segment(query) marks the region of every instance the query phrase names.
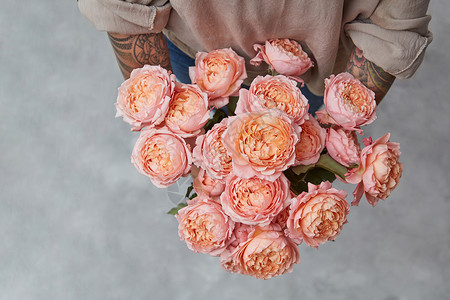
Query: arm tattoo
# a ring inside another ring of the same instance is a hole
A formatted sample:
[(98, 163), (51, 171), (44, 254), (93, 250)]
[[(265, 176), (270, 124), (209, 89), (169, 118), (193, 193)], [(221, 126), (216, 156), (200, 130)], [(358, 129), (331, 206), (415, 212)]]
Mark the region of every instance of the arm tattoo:
[(146, 64), (153, 65), (160, 65), (170, 71), (171, 69), (169, 54), (165, 38), (162, 33), (156, 33), (132, 35), (123, 35), (111, 33), (108, 33), (109, 38), (116, 56), (119, 67), (125, 79), (129, 78), (131, 71), (136, 68), (139, 68)]
[(394, 76), (386, 72), (381, 68), (366, 59), (363, 55), (362, 51), (356, 47), (354, 47), (346, 67), (346, 71), (350, 73), (358, 79), (365, 85), (375, 93), (375, 99), (378, 105), (382, 99), (388, 91), (392, 84), (395, 78)]

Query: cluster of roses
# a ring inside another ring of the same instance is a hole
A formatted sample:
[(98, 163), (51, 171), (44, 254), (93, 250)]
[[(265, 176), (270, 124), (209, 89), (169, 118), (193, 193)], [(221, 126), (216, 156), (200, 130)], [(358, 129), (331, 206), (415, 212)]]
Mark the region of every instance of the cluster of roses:
[[(307, 187), (297, 195), (291, 191), (293, 184), (284, 173), (291, 171), (301, 175), (317, 165), (327, 169), (327, 159), (345, 171), (336, 173), (341, 180), (358, 185), (355, 191), (353, 205), (358, 205), (363, 193), (373, 206), (380, 199), (385, 199), (397, 185), (403, 169), (398, 160), (400, 153), (398, 144), (389, 142), (389, 134), (373, 142), (369, 139), (364, 140), (366, 147), (361, 150), (355, 132), (362, 132), (361, 127), (374, 121), (376, 105), (373, 93), (347, 72), (325, 80), (324, 109), (317, 113), (318, 120), (308, 113), (308, 101), (297, 86), (301, 75), (312, 66), (312, 62), (297, 42), (286, 39), (268, 41), (263, 45), (254, 45), (259, 54), (250, 62), (254, 64), (266, 62), (272, 70), (282, 75), (256, 76), (248, 89), (241, 88), (242, 81), (247, 77), (244, 60), (231, 49), (222, 49), (196, 55), (195, 66), (188, 70), (193, 84), (175, 83), (175, 76), (158, 66), (145, 66), (132, 72), (130, 78), (121, 85), (116, 105), (118, 115), (133, 126), (132, 130), (141, 131), (132, 155), (132, 163), (158, 187), (167, 187), (192, 171), (197, 173), (193, 184), (196, 194), (176, 215), (179, 225), (179, 235), (193, 251), (220, 257), (221, 265), (229, 271), (266, 279), (290, 272), (295, 264), (301, 262), (297, 246), (302, 242), (316, 248), (327, 241), (335, 239), (346, 222), (350, 207), (346, 200), (347, 192), (333, 188), (329, 181), (313, 184), (303, 177)], [(218, 111), (227, 105), (229, 115), (211, 125), (206, 132), (203, 128), (210, 119), (213, 108)], [(230, 96), (240, 95), (235, 107), (230, 105)]]

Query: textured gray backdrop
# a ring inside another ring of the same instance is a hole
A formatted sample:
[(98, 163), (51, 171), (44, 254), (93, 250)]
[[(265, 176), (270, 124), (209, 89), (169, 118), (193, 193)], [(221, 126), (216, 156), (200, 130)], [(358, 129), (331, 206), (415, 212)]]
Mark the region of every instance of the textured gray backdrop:
[(0, 299), (217, 299), (380, 299), (384, 300), (417, 299), (450, 299), (450, 194), (449, 190), (450, 148), (450, 80), (450, 7), (445, 0), (432, 1), (430, 11), (435, 39), (429, 48), (424, 63), (413, 79), (397, 82), (379, 108), (378, 120), (365, 131), (376, 138), (391, 130), (392, 140), (401, 142), (405, 171), (400, 185), (388, 200), (373, 208), (365, 202), (351, 210), (348, 223), (335, 243), (328, 243), (317, 250), (300, 245), (302, 263), (296, 266), (293, 273), (267, 281), (229, 274), (221, 269), (217, 258), (193, 253), (178, 239), (176, 219), (164, 213), (172, 206), (166, 191), (153, 188), (147, 178), (138, 174), (130, 162), (130, 152), (138, 135), (119, 119), (114, 119), (116, 91), (122, 80), (106, 35), (98, 32), (78, 12), (75, 1), (2, 0), (0, 18)]

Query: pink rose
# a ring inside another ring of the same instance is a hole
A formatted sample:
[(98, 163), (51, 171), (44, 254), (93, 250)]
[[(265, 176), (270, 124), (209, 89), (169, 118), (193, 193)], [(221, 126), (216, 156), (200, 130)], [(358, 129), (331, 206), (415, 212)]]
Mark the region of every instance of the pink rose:
[(296, 82), (282, 75), (274, 76), (268, 75), (264, 77), (258, 75), (251, 84), (249, 90), (241, 89), (239, 93), (239, 100), (236, 109), (236, 114), (258, 111), (269, 109), (277, 109), (284, 112), (298, 124), (302, 124), (304, 120), (308, 118), (308, 112), (309, 106), (308, 101), (297, 86)]
[(290, 208), (290, 214), (287, 223), (287, 234), (294, 242), (299, 243), (303, 240), (307, 245), (315, 248), (329, 240), (334, 240), (340, 232), (343, 226), (347, 221), (347, 217), (350, 207), (345, 199), (347, 192), (343, 190), (339, 190), (332, 188), (331, 182), (323, 182), (318, 186), (308, 183), (308, 192), (304, 192), (294, 198)]
[(216, 124), (205, 134), (198, 137), (197, 136), (195, 149), (193, 149), (194, 163), (205, 170), (209, 176), (215, 179), (223, 179), (232, 171), (232, 159), (223, 144), (222, 137), (223, 132), (225, 131), (228, 125), (228, 118), (227, 118)]
[(361, 151), (359, 163), (359, 167), (351, 170), (345, 181), (358, 185), (353, 194), (355, 198), (351, 205), (358, 205), (363, 193), (370, 204), (374, 206), (378, 203), (379, 199), (385, 200), (397, 186), (402, 175), (403, 165), (398, 161), (401, 153), (399, 143), (389, 142), (390, 133), (386, 133), (385, 135), (374, 142), (366, 141), (366, 147)]
[(157, 125), (163, 121), (169, 107), (169, 103), (175, 86), (175, 76), (160, 66), (154, 66), (146, 65), (141, 68), (135, 69), (131, 72), (130, 78), (123, 82), (118, 90), (119, 92), (116, 104), (117, 113), (116, 117), (122, 116), (125, 122), (133, 125), (132, 130), (139, 130), (143, 127)]
[(360, 151), (360, 146), (355, 131), (351, 131), (340, 128), (334, 129), (329, 127), (326, 139), (326, 147), (330, 156), (339, 163), (347, 167), (354, 164), (358, 163), (359, 159)]
[(257, 177), (271, 181), (275, 181), (281, 174), (285, 170), (295, 163), (295, 148), (300, 132), (300, 127), (294, 123), (287, 115), (277, 110), (268, 110), (264, 112), (257, 112), (242, 114), (228, 118), (229, 125), (227, 129), (223, 134), (223, 144), (232, 158), (233, 168), (233, 172), (240, 177), (245, 178)]
[(282, 174), (273, 182), (255, 177), (246, 179), (231, 174), (226, 180), (226, 187), (220, 198), (224, 212), (236, 222), (240, 222), (244, 224), (265, 226), (270, 224), (274, 217), (280, 213), (283, 209), (289, 205), (290, 196), (290, 192), (289, 188), (290, 184), (289, 180)]
[[(287, 221), (289, 217), (289, 211), (290, 205), (284, 209), (274, 218), (273, 222), (274, 224), (278, 224), (283, 231), (287, 228)], [(291, 195), (292, 197), (290, 201), (291, 203), (292, 198), (296, 196), (295, 195)]]
[(355, 78), (349, 73), (341, 73), (335, 76), (331, 75), (329, 79), (325, 79), (325, 85), (324, 100), (325, 108), (316, 113), (317, 117), (321, 123), (328, 124), (336, 124), (347, 130), (355, 130), (362, 133), (360, 127), (372, 123), (376, 118), (376, 105), (374, 92), (363, 85), (359, 80)]
[(190, 150), (183, 139), (164, 128), (158, 129), (152, 128), (142, 131), (136, 143), (132, 153), (131, 160), (139, 172), (144, 175), (148, 176), (154, 185), (161, 188), (167, 187), (177, 181), (180, 177), (189, 173), (191, 166), (192, 157)]
[(169, 109), (165, 118), (165, 124), (171, 131), (178, 134), (183, 137), (187, 137), (199, 134), (203, 126), (206, 124), (210, 117), (210, 113), (207, 94), (203, 92), (195, 85), (191, 85), (176, 83), (173, 96), (170, 102)]
[(223, 211), (220, 205), (216, 202), (212, 201), (205, 197), (200, 196), (196, 198), (185, 207), (179, 210), (178, 214), (175, 216), (179, 223), (178, 228), (180, 239), (185, 241), (189, 249), (199, 253), (204, 253), (216, 256), (221, 254), (226, 248), (231, 241), (230, 239), (234, 228), (234, 223)]
[(204, 194), (209, 197), (212, 198), (220, 196), (225, 189), (225, 181), (220, 180), (212, 178), (206, 173), (204, 169), (200, 169), (199, 173), (195, 178), (193, 184), (194, 189), (198, 195)]
[(278, 225), (275, 224), (264, 227), (255, 227), (253, 231), (248, 235), (248, 240), (239, 244), (233, 251), (225, 251), (221, 256), (221, 265), (230, 272), (234, 273), (238, 273), (251, 276), (262, 279), (267, 279), (287, 273), (292, 272), (294, 264), (300, 263), (300, 258), (297, 245), (285, 236)]
[(249, 239), (249, 235), (253, 233), (256, 227), (240, 223), (235, 223), (235, 227), (233, 232), (231, 238), (230, 237), (231, 242), (223, 252), (221, 253), (220, 258), (221, 264), (223, 268), (232, 273), (237, 273), (239, 271), (233, 260), (233, 256), (232, 255), (236, 249), (241, 243), (245, 243)]
[(316, 163), (319, 159), (321, 153), (325, 146), (326, 130), (319, 125), (318, 121), (314, 117), (310, 115), (309, 119), (304, 122), (301, 126), (301, 130), (302, 129), (299, 142), (296, 144), (295, 148), (296, 160), (295, 165), (307, 165)]
[(234, 96), (238, 91), (242, 83), (247, 77), (244, 58), (239, 56), (230, 48), (226, 49), (214, 50), (208, 53), (204, 52), (199, 52), (196, 54), (195, 67), (189, 67), (189, 75), (192, 82), (197, 84), (209, 96), (210, 104), (218, 108), (222, 107), (229, 103), (229, 96)]
[(273, 69), (282, 75), (293, 76), (297, 77), (305, 73), (309, 68), (313, 67), (313, 63), (306, 53), (302, 49), (301, 45), (294, 40), (286, 39), (274, 39), (272, 40), (267, 40), (264, 45), (255, 44), (254, 47), (255, 51), (259, 51), (255, 57), (250, 62), (251, 64), (259, 66), (263, 60)]

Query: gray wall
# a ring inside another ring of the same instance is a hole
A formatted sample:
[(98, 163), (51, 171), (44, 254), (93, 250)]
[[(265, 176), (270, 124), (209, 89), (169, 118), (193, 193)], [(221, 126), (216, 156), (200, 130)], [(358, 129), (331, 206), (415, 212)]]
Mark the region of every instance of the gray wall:
[(401, 184), (388, 200), (373, 208), (364, 200), (360, 206), (352, 208), (348, 223), (335, 243), (327, 243), (317, 250), (300, 245), (302, 263), (296, 266), (293, 273), (267, 281), (229, 274), (221, 269), (217, 258), (192, 253), (178, 238), (176, 220), (164, 213), (172, 206), (165, 190), (158, 190), (143, 176), (139, 175), (130, 162), (130, 153), (138, 134), (129, 132), (129, 126), (114, 117), (116, 91), (122, 80), (106, 35), (98, 32), (78, 12), (75, 1), (26, 1), (3, 0), (0, 17), (0, 299), (228, 299), (238, 297), (245, 299), (448, 299), (450, 291), (450, 195), (449, 190), (450, 148), (450, 81), (450, 7), (445, 0), (432, 1), (430, 11), (435, 39), (429, 48), (424, 63), (414, 78), (404, 81), (397, 81), (386, 99), (379, 107), (378, 120), (365, 131), (376, 138), (391, 130), (393, 140), (401, 143), (405, 168)]

